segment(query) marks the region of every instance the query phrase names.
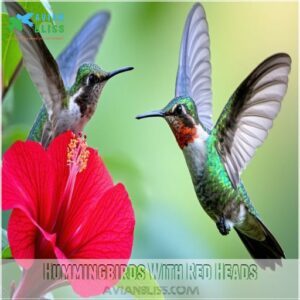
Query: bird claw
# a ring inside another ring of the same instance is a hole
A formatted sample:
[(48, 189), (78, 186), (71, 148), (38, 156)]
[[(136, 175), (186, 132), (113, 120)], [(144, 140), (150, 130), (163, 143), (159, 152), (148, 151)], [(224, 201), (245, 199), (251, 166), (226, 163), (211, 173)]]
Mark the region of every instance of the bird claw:
[(216, 225), (219, 231), (222, 235), (228, 235), (230, 231), (230, 227), (229, 229), (226, 225), (226, 221), (224, 216), (221, 216), (217, 222), (216, 221)]

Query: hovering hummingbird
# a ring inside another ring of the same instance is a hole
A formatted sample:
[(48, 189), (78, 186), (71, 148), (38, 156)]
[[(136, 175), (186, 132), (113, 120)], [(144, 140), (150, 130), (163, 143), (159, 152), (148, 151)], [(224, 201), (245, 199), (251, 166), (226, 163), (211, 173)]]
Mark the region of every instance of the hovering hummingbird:
[[(111, 72), (107, 72), (103, 70), (98, 66), (92, 63), (93, 62), (110, 18), (109, 12), (99, 12), (90, 19), (86, 23), (81, 30), (73, 39), (56, 61), (51, 54), (39, 33), (35, 31), (34, 27), (23, 25), (23, 31), (15, 31), (23, 54), (23, 60), (31, 78), (42, 96), (44, 104), (39, 113), (29, 135), (29, 139), (41, 142), (44, 147), (47, 147), (53, 138), (64, 131), (71, 130), (75, 133), (81, 132), (94, 113), (103, 88), (109, 79), (120, 73), (132, 70), (132, 67), (125, 67)], [(27, 15), (24, 10), (17, 2), (5, 2), (9, 16), (22, 15)]]
[[(244, 80), (233, 94), (226, 105), (217, 122), (214, 126), (211, 118), (212, 114), (211, 70), (210, 57), (210, 46), (207, 21), (203, 7), (199, 4), (195, 4), (191, 10), (186, 21), (181, 46), (179, 65), (177, 76), (175, 98), (166, 105), (163, 109), (139, 115), (135, 118), (162, 117), (167, 121), (183, 153), (190, 172), (196, 194), (202, 207), (215, 223), (221, 234), (226, 236), (233, 227), (252, 257), (256, 259), (279, 259), (285, 257), (283, 250), (272, 234), (263, 223), (253, 205), (240, 178), (241, 173), (255, 153), (256, 148), (262, 145), (274, 120), (280, 109), (281, 102), (286, 92), (291, 63), (289, 55), (282, 53), (276, 54), (266, 59)], [(275, 261), (267, 261), (262, 267), (266, 266), (275, 267)]]

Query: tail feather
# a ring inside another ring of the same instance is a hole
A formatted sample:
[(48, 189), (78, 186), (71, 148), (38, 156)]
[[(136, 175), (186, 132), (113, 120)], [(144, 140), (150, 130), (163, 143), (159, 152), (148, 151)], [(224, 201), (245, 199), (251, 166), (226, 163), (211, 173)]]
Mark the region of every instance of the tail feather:
[(272, 234), (267, 228), (259, 219), (255, 217), (257, 223), (263, 231), (265, 238), (264, 240), (259, 240), (251, 237), (243, 232), (242, 228), (237, 227), (235, 229), (238, 235), (250, 254), (262, 268), (269, 267), (274, 270), (276, 263), (281, 266), (281, 258), (285, 258), (284, 252), (279, 244), (275, 238)]

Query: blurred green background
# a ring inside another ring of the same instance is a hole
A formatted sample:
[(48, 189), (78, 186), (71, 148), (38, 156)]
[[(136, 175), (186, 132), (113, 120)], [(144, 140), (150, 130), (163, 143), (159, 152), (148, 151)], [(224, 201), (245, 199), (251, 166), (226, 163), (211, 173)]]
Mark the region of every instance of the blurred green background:
[[(174, 90), (180, 42), (185, 20), (192, 3), (64, 3), (52, 2), (53, 13), (64, 13), (65, 32), (62, 40), (45, 40), (55, 58), (59, 54), (83, 24), (95, 11), (105, 9), (111, 12), (112, 18), (96, 61), (105, 71), (128, 65), (135, 66), (135, 71), (115, 77), (104, 89), (96, 114), (86, 128), (89, 145), (98, 149), (116, 182), (121, 181), (126, 185), (135, 208), (136, 224), (133, 258), (250, 258), (235, 232), (226, 237), (221, 236), (213, 223), (201, 208), (196, 197), (183, 156), (165, 121), (157, 119), (138, 121), (134, 118), (137, 114), (164, 106), (174, 95)], [(212, 3), (204, 3), (210, 30), (211, 47), (213, 102), (214, 121), (216, 120), (231, 94), (239, 84), (262, 60), (276, 52), (287, 52), (293, 59), (288, 91), (279, 114), (267, 140), (242, 175), (243, 180), (250, 196), (265, 223), (278, 239), (288, 258), (296, 258), (298, 253), (297, 152), (297, 113), (298, 83), (297, 30), (297, 3), (286, 2)], [(27, 135), (41, 104), (41, 99), (24, 68), (3, 103), (3, 152), (14, 141)], [(4, 223), (8, 220), (5, 213)]]

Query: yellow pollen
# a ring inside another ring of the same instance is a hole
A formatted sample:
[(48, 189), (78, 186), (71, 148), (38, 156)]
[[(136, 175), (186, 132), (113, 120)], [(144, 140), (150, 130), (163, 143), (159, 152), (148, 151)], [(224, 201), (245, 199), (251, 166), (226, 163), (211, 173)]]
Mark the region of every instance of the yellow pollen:
[(74, 135), (72, 139), (70, 141), (68, 145), (67, 152), (67, 165), (69, 166), (76, 165), (78, 169), (78, 172), (82, 172), (85, 168), (86, 170), (88, 160), (90, 153), (87, 147), (86, 141), (84, 137), (80, 136), (76, 136)]

